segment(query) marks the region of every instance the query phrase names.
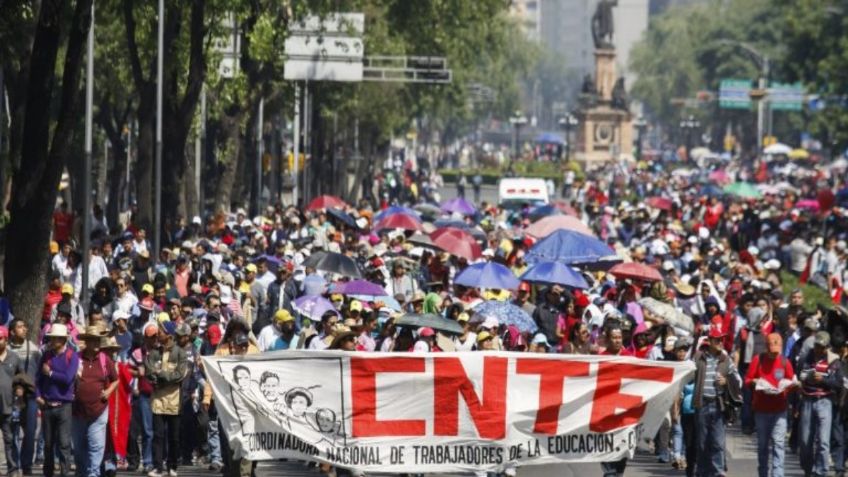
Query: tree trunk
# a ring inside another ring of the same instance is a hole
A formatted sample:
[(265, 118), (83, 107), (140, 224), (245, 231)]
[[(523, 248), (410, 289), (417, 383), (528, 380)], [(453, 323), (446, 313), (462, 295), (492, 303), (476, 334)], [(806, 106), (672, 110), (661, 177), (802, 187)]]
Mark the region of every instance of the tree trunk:
[(226, 158), (224, 157), (215, 198), (215, 212), (222, 212), (230, 210), (235, 182), (236, 173), (239, 169), (239, 162), (241, 158), (241, 153), (242, 145), (240, 131), (241, 127), (243, 110), (239, 109), (235, 116), (230, 116), (226, 114), (222, 115), (221, 120), (221, 127), (225, 134), (225, 144), (224, 149)]
[(91, 0), (80, 0), (76, 3), (68, 32), (68, 40), (62, 71), (60, 100), (57, 108), (58, 116), (51, 141), (51, 106), (55, 83), (56, 62), (62, 37), (64, 1), (59, 0), (44, 0), (41, 5), (32, 50), (24, 119), (19, 167), (13, 174), (13, 191), (10, 206), (11, 219), (8, 229), (4, 269), (6, 290), (16, 316), (24, 319), (29, 325), (31, 337), (38, 335), (49, 261), (48, 243), (51, 231), (51, 219), (58, 185), (69, 151), (74, 125), (79, 113), (80, 94), (79, 87), (85, 41), (90, 23)]

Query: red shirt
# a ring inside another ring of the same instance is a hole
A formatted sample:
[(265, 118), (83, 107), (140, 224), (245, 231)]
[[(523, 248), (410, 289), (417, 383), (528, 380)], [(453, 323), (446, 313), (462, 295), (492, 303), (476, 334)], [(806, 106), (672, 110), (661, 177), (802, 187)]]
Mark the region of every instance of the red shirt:
[(633, 356), (633, 353), (629, 349), (622, 347), (620, 351), (617, 355), (612, 354), (608, 349), (604, 349), (604, 350), (598, 353), (600, 355), (615, 356)]
[(61, 290), (57, 289), (58, 290), (48, 290), (44, 300), (44, 305), (42, 313), (42, 323), (49, 323), (53, 308), (62, 300)]
[(56, 211), (53, 216), (54, 240), (60, 243), (60, 244), (68, 241), (71, 231), (73, 223), (73, 215), (69, 213), (64, 213), (60, 211)]
[(90, 359), (83, 351), (80, 355), (80, 362), (75, 397), (73, 405), (73, 415), (90, 420), (94, 420), (106, 410), (108, 403), (101, 398), (102, 393), (111, 383), (117, 379), (114, 362), (107, 355), (99, 353)]
[[(791, 363), (785, 357), (779, 356), (775, 360), (763, 353), (764, 359), (760, 361), (760, 355), (756, 354), (752, 359), (745, 377), (745, 385), (754, 387), (754, 379), (764, 379), (776, 387), (782, 378), (792, 380), (795, 376)], [(772, 395), (761, 392), (754, 391), (752, 405), (754, 412), (774, 413), (785, 412), (787, 408), (787, 392), (776, 395)]]

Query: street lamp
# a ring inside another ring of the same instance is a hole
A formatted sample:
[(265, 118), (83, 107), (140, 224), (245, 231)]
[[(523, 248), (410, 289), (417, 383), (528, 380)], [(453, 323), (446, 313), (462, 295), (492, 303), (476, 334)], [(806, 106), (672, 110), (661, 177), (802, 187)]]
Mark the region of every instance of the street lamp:
[(571, 139), (570, 133), (572, 129), (578, 126), (579, 122), (577, 118), (572, 113), (567, 113), (566, 116), (562, 117), (558, 120), (558, 125), (564, 130), (565, 134), (565, 158), (566, 162), (570, 161)]
[(510, 124), (514, 127), (515, 132), (514, 133), (512, 148), (515, 156), (517, 159), (519, 157), (519, 153), (518, 149), (519, 145), (519, 135), (521, 127), (525, 125), (528, 121), (526, 117), (520, 111), (516, 111), (509, 119)]
[(701, 127), (700, 123), (694, 116), (690, 115), (689, 117), (681, 120), (680, 125), (680, 129), (685, 132), (686, 147), (687, 159), (689, 159), (689, 155), (691, 148), (691, 139), (692, 131), (693, 131)]
[(636, 156), (637, 160), (642, 158), (642, 145), (643, 133), (646, 127), (647, 127), (647, 123), (643, 116), (639, 116), (634, 122), (633, 124), (636, 129), (637, 134), (636, 143), (636, 148), (637, 152)]

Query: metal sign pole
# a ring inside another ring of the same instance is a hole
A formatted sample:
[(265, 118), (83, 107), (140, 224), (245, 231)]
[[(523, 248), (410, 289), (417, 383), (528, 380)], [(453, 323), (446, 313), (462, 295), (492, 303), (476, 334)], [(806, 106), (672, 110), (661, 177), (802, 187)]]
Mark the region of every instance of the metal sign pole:
[(293, 167), (291, 172), (293, 181), (292, 196), (292, 204), (294, 207), (298, 207), (299, 158), (300, 144), (300, 99), (299, 84), (295, 81), (294, 88), (294, 109), (293, 138)]

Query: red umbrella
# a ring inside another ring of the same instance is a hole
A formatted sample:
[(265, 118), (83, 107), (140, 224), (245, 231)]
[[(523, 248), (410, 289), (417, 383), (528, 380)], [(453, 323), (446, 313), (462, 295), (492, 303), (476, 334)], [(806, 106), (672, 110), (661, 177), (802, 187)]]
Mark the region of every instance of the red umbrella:
[(481, 247), (470, 233), (458, 228), (452, 227), (447, 227), (436, 230), (429, 235), (434, 245), (451, 254), (471, 260), (479, 258), (482, 254)]
[(542, 238), (546, 237), (555, 231), (562, 229), (569, 230), (594, 237), (592, 230), (584, 223), (575, 217), (568, 215), (558, 215), (554, 216), (547, 216), (530, 225), (525, 231), (527, 234), (537, 238)]
[(337, 197), (329, 195), (322, 195), (315, 198), (307, 205), (306, 210), (309, 211), (321, 209), (336, 208), (342, 209), (346, 207), (347, 204), (341, 199)]
[(421, 223), (419, 219), (408, 214), (401, 213), (397, 213), (385, 217), (376, 223), (373, 230), (388, 229), (399, 229), (417, 231), (421, 231)]
[(723, 186), (733, 182), (731, 178), (726, 171), (722, 169), (719, 169), (712, 172), (708, 175), (709, 180)]
[(661, 210), (669, 211), (673, 208), (673, 203), (671, 199), (663, 197), (650, 197), (645, 201), (648, 206)]
[(616, 265), (609, 270), (609, 272), (619, 278), (627, 278), (645, 281), (661, 281), (662, 277), (658, 270), (647, 265), (634, 262), (629, 262)]

